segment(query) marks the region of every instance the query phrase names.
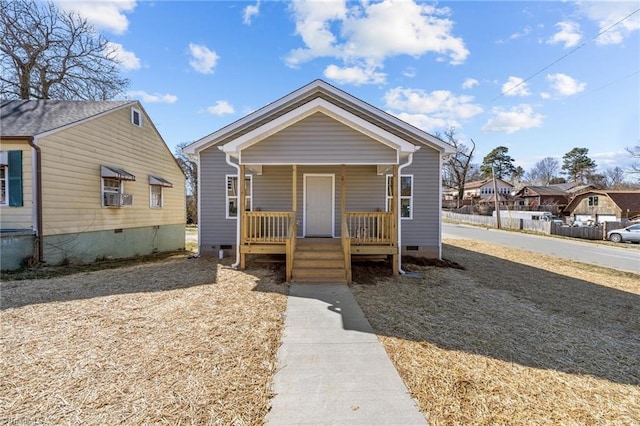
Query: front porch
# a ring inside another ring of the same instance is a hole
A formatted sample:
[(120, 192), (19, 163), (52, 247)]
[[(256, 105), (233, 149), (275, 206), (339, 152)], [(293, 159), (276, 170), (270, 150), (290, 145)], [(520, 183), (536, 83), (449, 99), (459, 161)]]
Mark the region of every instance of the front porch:
[[(259, 255), (284, 254), (286, 259), (286, 282), (307, 283), (320, 282), (351, 283), (352, 279), (351, 269), (352, 255), (377, 255), (392, 256), (393, 275), (399, 274), (398, 221), (398, 194), (398, 165), (389, 166), (393, 173), (390, 188), (389, 211), (347, 211), (347, 166), (341, 165), (339, 175), (340, 185), (334, 192), (340, 194), (340, 214), (336, 218), (336, 227), (340, 230), (320, 238), (309, 235), (312, 230), (306, 222), (309, 208), (305, 203), (304, 230), (300, 229), (298, 206), (298, 175), (297, 166), (293, 164), (291, 184), (291, 211), (247, 211), (245, 203), (246, 197), (244, 185), (239, 185), (238, 207), (240, 232), (239, 245), (239, 268), (245, 269), (247, 254)], [(239, 176), (245, 175), (245, 166), (241, 164)]]

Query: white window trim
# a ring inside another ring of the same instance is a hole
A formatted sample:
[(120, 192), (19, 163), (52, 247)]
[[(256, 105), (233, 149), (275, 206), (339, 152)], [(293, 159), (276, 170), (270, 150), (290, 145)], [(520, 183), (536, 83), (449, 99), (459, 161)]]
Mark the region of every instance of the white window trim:
[[(107, 208), (112, 208), (121, 207), (119, 206), (107, 206), (104, 201), (105, 199), (105, 179), (116, 180), (118, 180), (118, 179), (101, 177), (101, 203), (102, 207)], [(123, 185), (123, 181), (119, 180), (120, 187), (119, 186), (119, 191), (118, 193), (122, 195), (124, 190)], [(109, 191), (109, 193), (114, 193), (113, 191)]]
[[(415, 191), (415, 182), (413, 174), (400, 174), (400, 179), (409, 177), (411, 180), (411, 196), (399, 196), (400, 200), (405, 199), (409, 199), (409, 217), (402, 217), (401, 214), (402, 214), (401, 210), (397, 211), (402, 221), (403, 220), (413, 220), (413, 195)], [(385, 180), (385, 209), (388, 213), (389, 200), (392, 198), (388, 193), (388, 179), (394, 176), (391, 174), (387, 174)], [(401, 207), (401, 202), (398, 206)]]
[[(224, 187), (225, 195), (225, 219), (236, 219), (240, 216), (237, 212), (236, 216), (229, 216), (229, 203), (230, 199), (237, 199), (239, 196), (240, 189), (238, 186), (238, 195), (234, 196), (228, 196), (228, 184), (229, 178), (235, 178), (239, 177), (235, 174), (227, 174), (225, 177)], [(253, 191), (253, 175), (249, 174), (245, 174), (245, 179), (248, 178), (250, 182), (249, 187), (249, 194), (245, 195), (245, 199), (250, 200), (250, 207), (249, 211), (253, 211), (253, 201), (252, 197)]]
[[(135, 126), (139, 127), (143, 127), (143, 118), (142, 113), (139, 109), (132, 107), (131, 110), (131, 123)], [(139, 120), (139, 124), (136, 124), (134, 120), (135, 114), (138, 114)]]
[(4, 178), (1, 179), (4, 181), (5, 191), (5, 198), (4, 200), (0, 200), (0, 205), (3, 206), (8, 206), (9, 204), (9, 187), (8, 170), (8, 166), (6, 165), (1, 165), (0, 168), (5, 171), (4, 172)]
[[(149, 204), (150, 208), (155, 209), (160, 209), (164, 207), (164, 190), (162, 185), (149, 185)], [(158, 187), (160, 190), (160, 204), (159, 206), (155, 205), (153, 205), (153, 193), (152, 191), (154, 187)]]

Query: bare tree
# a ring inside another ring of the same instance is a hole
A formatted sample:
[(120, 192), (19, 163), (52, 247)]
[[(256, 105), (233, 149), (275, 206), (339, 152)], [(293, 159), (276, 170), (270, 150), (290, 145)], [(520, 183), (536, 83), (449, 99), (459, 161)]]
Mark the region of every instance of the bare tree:
[(630, 173), (639, 176), (638, 179), (640, 181), (640, 145), (636, 145), (630, 148), (626, 148), (627, 152), (630, 154), (633, 159), (630, 169), (627, 171)]
[(124, 91), (130, 82), (126, 79), (121, 78), (119, 70), (120, 61), (113, 45), (95, 31), (87, 21), (76, 13), (62, 11), (52, 2), (45, 3), (33, 0), (0, 0), (0, 51), (3, 55), (0, 59), (0, 95), (4, 98), (34, 99), (101, 100), (111, 99)]
[(198, 171), (197, 164), (181, 151), (191, 143), (187, 142), (182, 142), (176, 146), (174, 155), (178, 163), (181, 167), (187, 178), (187, 197), (186, 201), (187, 209), (187, 223), (197, 223), (197, 201), (198, 185)]
[(559, 161), (551, 157), (546, 157), (536, 163), (529, 173), (529, 180), (535, 183), (546, 186), (550, 184), (555, 177), (556, 179), (560, 168)]
[(621, 167), (618, 166), (611, 168), (604, 171), (605, 184), (608, 189), (622, 189), (624, 185), (625, 175), (625, 170)]
[(445, 140), (455, 148), (456, 152), (447, 158), (443, 166), (443, 182), (446, 187), (458, 189), (458, 200), (462, 199), (464, 194), (464, 187), (471, 170), (471, 162), (475, 148), (475, 143), (471, 138), (471, 148), (462, 143), (455, 137), (456, 129), (452, 127), (444, 131)]

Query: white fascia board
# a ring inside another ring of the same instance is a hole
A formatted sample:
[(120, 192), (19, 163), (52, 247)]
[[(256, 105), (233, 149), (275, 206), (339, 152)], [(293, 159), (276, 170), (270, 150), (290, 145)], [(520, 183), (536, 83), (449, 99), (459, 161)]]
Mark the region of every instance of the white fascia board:
[(237, 153), (313, 114), (320, 112), (392, 148), (401, 152), (414, 152), (418, 147), (348, 112), (321, 98), (317, 98), (294, 110), (224, 145), (220, 149), (226, 153)]

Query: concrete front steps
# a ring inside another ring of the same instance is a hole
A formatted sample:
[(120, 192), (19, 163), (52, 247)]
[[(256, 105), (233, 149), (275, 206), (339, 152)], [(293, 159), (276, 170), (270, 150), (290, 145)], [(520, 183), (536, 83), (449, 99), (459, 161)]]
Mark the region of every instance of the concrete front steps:
[(345, 261), (340, 239), (327, 239), (306, 238), (297, 240), (292, 273), (292, 282), (299, 284), (311, 284), (315, 283), (328, 284), (347, 284)]

